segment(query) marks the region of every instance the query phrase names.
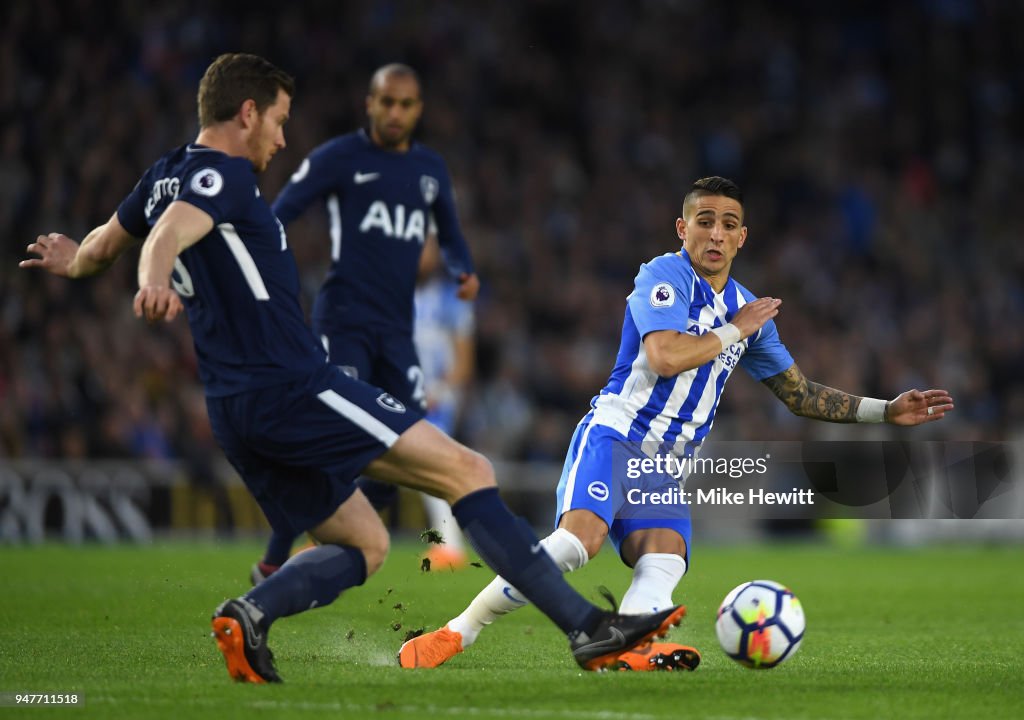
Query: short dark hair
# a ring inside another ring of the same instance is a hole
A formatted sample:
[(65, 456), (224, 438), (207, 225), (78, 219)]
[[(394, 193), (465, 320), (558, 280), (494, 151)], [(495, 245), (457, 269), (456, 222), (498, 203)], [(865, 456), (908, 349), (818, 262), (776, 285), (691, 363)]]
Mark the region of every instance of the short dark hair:
[(242, 103), (249, 99), (254, 100), (258, 112), (262, 113), (277, 100), (279, 90), (283, 90), (290, 97), (294, 95), (295, 86), (293, 78), (260, 56), (243, 53), (220, 54), (207, 69), (200, 83), (197, 97), (200, 128), (205, 128), (231, 119), (237, 114)]
[(729, 179), (718, 176), (710, 176), (695, 181), (684, 198), (682, 206), (682, 215), (685, 219), (685, 207), (700, 197), (711, 195), (728, 197), (737, 201), (743, 207), (743, 194), (738, 185)]
[(387, 76), (394, 75), (410, 78), (416, 82), (417, 87), (421, 89), (422, 95), (422, 85), (418, 74), (411, 66), (401, 63), (391, 63), (378, 68), (372, 75), (369, 87), (368, 94), (372, 96), (376, 92), (378, 87), (384, 80)]

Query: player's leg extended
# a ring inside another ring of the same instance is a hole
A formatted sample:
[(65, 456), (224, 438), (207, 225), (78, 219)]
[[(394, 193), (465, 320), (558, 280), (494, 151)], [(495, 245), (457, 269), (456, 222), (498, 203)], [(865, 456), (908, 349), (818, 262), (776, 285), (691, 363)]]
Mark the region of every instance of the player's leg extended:
[[(562, 517), (559, 528), (540, 542), (562, 572), (566, 573), (579, 569), (598, 553), (609, 528), (601, 518), (587, 510), (572, 510)], [(506, 580), (499, 576), (477, 595), (464, 612), (447, 624), (449, 629), (461, 635), (463, 649), (474, 643), (481, 630), (501, 616), (527, 605), (528, 601)]]
[[(607, 526), (601, 518), (586, 510), (573, 510), (563, 516), (559, 528), (541, 541), (549, 555), (564, 574), (581, 568), (598, 553), (607, 531)], [(526, 599), (503, 578), (498, 577), (474, 600), (464, 613), (448, 625), (463, 633), (465, 648), (473, 643), (480, 631), (498, 617), (528, 604)]]
[[(557, 530), (541, 542), (558, 567), (565, 573), (580, 568), (598, 552), (607, 534), (613, 513), (611, 492), (601, 492), (600, 487), (611, 487), (610, 463), (607, 453), (609, 446), (599, 439), (605, 434), (601, 428), (592, 433), (585, 421), (577, 427), (566, 456), (556, 494)], [(463, 612), (438, 630), (412, 639), (403, 645), (399, 653), (399, 662), (404, 667), (436, 667), (474, 643), (481, 631), (500, 617), (529, 603), (506, 578), (499, 576), (480, 592)], [(588, 477), (598, 481), (598, 486), (580, 478)]]
[[(439, 666), (473, 644), (482, 630), (500, 617), (529, 604), (528, 600), (510, 583), (501, 576), (497, 576), (474, 598), (464, 611), (437, 630), (414, 638), (403, 644), (399, 651), (399, 664), (406, 668), (431, 668)], [(590, 556), (585, 546), (578, 537), (564, 527), (560, 527), (550, 535), (539, 541), (559, 569), (564, 573), (579, 569), (588, 561)], [(607, 528), (600, 519), (586, 511), (574, 511), (574, 513), (587, 513), (592, 519), (592, 523), (601, 527), (606, 534)], [(601, 533), (600, 528), (594, 528), (594, 533)]]
[(566, 583), (561, 573), (529, 527), (510, 513), (498, 495), (490, 463), (482, 456), (457, 443), (426, 422), (421, 422), (406, 431), (385, 455), (374, 461), (366, 470), (371, 476), (437, 495), (453, 503), (453, 512), (469, 541), (484, 560), (531, 601), (568, 635), (577, 662), (588, 669), (597, 669), (611, 663), (620, 650), (609, 650), (613, 645), (632, 646), (656, 634), (662, 634), (682, 617), (679, 609), (646, 616), (623, 616), (604, 613), (588, 602)]

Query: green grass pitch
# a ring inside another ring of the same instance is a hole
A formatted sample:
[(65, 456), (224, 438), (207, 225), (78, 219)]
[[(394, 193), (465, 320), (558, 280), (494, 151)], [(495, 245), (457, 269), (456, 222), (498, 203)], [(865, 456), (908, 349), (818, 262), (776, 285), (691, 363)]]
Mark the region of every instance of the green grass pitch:
[[(705, 661), (695, 673), (583, 673), (576, 668), (557, 630), (532, 607), (512, 614), (485, 632), (476, 646), (438, 670), (402, 671), (393, 656), (408, 629), (432, 629), (458, 611), (491, 576), (487, 569), (421, 573), (417, 556), (421, 545), (397, 544), (382, 572), (329, 607), (279, 621), (269, 635), (285, 685), (250, 686), (231, 683), (209, 633), (209, 613), (223, 598), (241, 593), (257, 545), (175, 543), (146, 547), (4, 547), (0, 557), (0, 692), (79, 693), (85, 704), (78, 707), (0, 708), (0, 718), (292, 718), (507, 718), (603, 720), (662, 718), (999, 718), (1024, 716), (1024, 556), (1018, 548), (940, 546), (927, 549), (851, 548), (776, 545), (700, 548), (675, 598), (688, 606), (688, 616), (671, 637), (700, 647)], [(712, 626), (719, 601), (735, 584), (760, 576), (789, 584), (805, 606), (808, 624), (804, 645), (792, 659), (772, 671), (752, 671), (734, 664), (719, 651)], [(622, 597), (630, 576), (608, 550), (570, 580), (593, 600), (601, 583)]]

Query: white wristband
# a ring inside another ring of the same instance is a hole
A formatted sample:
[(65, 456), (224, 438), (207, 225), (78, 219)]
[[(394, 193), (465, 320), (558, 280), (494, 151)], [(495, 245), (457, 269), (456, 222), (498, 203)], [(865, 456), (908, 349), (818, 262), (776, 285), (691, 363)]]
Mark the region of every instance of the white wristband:
[(856, 420), (860, 423), (880, 423), (885, 421), (885, 413), (887, 401), (875, 398), (863, 397), (861, 400), (856, 413)]
[(734, 324), (729, 323), (719, 327), (713, 328), (709, 331), (719, 337), (723, 350), (740, 341), (741, 339), (741, 332)]

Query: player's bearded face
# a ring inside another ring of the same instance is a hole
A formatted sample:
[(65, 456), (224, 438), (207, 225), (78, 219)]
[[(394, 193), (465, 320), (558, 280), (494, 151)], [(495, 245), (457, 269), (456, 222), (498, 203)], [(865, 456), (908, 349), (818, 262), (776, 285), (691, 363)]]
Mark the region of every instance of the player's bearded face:
[(748, 229), (742, 224), (743, 214), (742, 206), (735, 200), (722, 196), (709, 195), (696, 198), (689, 207), (685, 208), (686, 218), (677, 220), (677, 230), (696, 270), (706, 279), (717, 277), (727, 278), (733, 260), (745, 241)]
[(265, 171), (274, 154), (285, 147), (283, 127), (288, 118), (290, 108), (291, 98), (283, 91), (279, 90), (278, 97), (274, 104), (267, 108), (263, 113), (259, 114), (248, 139), (249, 156), (257, 172)]

